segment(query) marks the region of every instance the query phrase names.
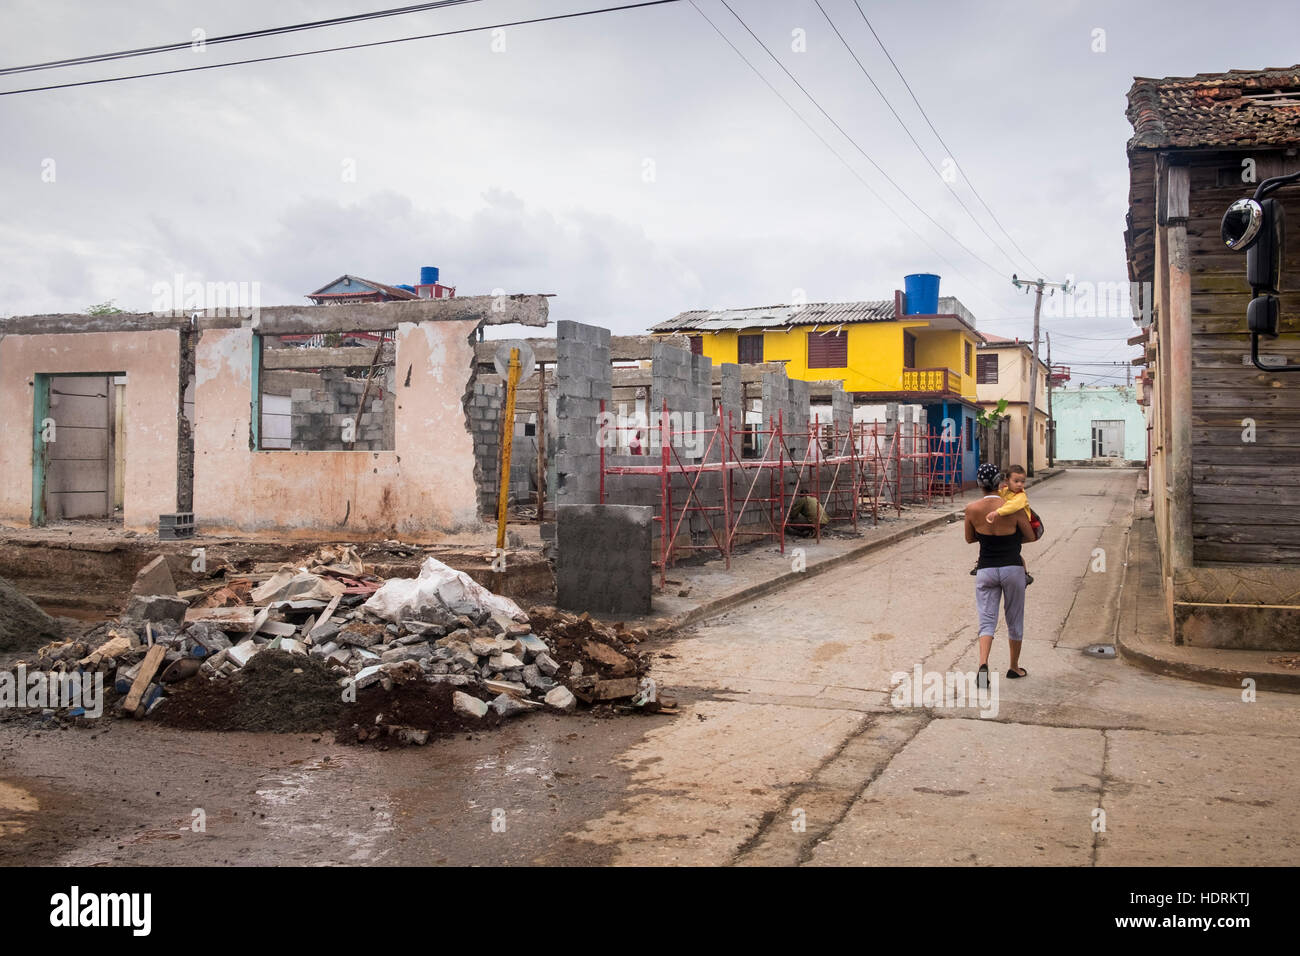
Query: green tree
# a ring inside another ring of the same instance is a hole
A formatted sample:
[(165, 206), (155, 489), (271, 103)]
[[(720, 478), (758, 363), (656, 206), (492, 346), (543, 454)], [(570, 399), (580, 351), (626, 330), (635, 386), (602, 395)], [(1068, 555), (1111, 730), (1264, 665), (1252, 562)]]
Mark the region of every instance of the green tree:
[(112, 298), (102, 303), (88, 306), (85, 313), (92, 316), (123, 314), (125, 311), (114, 306)]

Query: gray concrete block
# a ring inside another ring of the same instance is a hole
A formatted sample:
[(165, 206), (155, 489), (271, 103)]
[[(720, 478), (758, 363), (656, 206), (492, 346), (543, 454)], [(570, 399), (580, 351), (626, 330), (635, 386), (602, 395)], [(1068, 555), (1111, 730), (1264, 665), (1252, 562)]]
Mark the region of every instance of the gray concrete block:
[(630, 614), (647, 614), (651, 608), (651, 532), (653, 525), (653, 508), (616, 505), (579, 505), (559, 504), (557, 508), (557, 589), (559, 606), (570, 610)]

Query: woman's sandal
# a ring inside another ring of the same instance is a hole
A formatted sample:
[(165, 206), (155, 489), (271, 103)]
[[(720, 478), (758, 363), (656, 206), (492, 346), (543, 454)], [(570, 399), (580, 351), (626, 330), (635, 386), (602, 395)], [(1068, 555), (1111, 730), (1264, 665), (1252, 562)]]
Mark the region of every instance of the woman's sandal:
[(1024, 673), (1017, 673), (1015, 670), (1009, 669), (1006, 676), (1010, 679), (1017, 679), (1027, 677), (1027, 670), (1022, 667), (1018, 669)]

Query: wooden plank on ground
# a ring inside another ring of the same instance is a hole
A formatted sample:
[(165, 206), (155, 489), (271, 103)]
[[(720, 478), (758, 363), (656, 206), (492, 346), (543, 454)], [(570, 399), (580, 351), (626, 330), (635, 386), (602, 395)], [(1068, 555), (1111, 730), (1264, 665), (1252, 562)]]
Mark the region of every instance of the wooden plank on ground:
[(322, 612), (315, 624), (308, 632), (308, 638), (314, 636), (317, 631), (321, 630), (328, 621), (337, 608), (341, 599), (341, 595), (335, 595)]
[(164, 645), (156, 644), (151, 647), (144, 658), (140, 669), (123, 704), (123, 710), (128, 713), (134, 713), (140, 706), (143, 695), (163, 662), (167, 649)]

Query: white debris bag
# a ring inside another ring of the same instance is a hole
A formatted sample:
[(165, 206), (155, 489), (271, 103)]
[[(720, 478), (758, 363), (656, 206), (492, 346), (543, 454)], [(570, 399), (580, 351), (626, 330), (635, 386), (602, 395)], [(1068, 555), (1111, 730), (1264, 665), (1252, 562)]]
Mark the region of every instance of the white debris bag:
[(429, 556), (422, 564), (418, 577), (414, 579), (395, 578), (389, 580), (363, 605), (364, 609), (384, 620), (395, 624), (405, 620), (418, 620), (431, 610), (440, 608), (453, 614), (475, 616), (484, 611), (503, 614), (513, 620), (524, 621), (526, 616), (516, 603), (481, 586), (465, 573), (454, 569)]

